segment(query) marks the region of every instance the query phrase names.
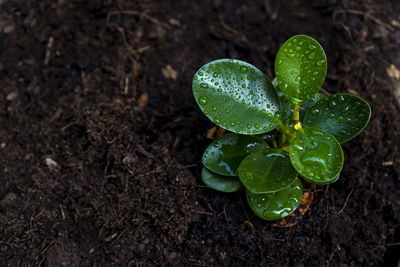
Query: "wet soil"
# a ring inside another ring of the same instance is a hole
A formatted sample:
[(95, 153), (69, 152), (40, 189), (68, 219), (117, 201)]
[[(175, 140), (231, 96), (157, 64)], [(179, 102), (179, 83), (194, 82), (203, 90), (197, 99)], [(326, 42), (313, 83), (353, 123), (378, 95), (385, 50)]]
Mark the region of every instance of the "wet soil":
[[(152, 265), (175, 266), (261, 266), (396, 266), (400, 251), (400, 145), (400, 117), (392, 82), (387, 72), (389, 66), (399, 67), (400, 21), (400, 3), (396, 1), (358, 1), (338, 0), (306, 1), (223, 1), (219, 0), (143, 1), (97, 0), (87, 1), (13, 1), (1, 0), (0, 5), (0, 266), (137, 266)], [(198, 68), (211, 60), (228, 57), (248, 61), (272, 77), (275, 56), (281, 44), (292, 35), (300, 33), (314, 36), (325, 48), (328, 59), (328, 76), (323, 88), (330, 93), (347, 92), (361, 96), (371, 104), (373, 111), (371, 121), (364, 132), (344, 146), (345, 164), (340, 180), (332, 185), (313, 187), (314, 197), (309, 209), (289, 227), (259, 219), (248, 207), (243, 194), (224, 194), (204, 187), (200, 178), (202, 152), (211, 141), (209, 129), (214, 127), (197, 107), (192, 95), (191, 79)]]

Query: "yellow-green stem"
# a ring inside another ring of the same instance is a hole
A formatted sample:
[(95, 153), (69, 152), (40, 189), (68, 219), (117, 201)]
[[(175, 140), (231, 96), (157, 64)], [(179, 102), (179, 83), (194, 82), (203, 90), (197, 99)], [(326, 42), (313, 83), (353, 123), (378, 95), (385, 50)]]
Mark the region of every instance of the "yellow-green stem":
[(302, 124), (300, 120), (299, 112), (300, 106), (297, 104), (295, 104), (293, 110), (293, 118), (292, 116), (293, 122), (293, 128), (298, 131), (298, 130), (302, 129)]

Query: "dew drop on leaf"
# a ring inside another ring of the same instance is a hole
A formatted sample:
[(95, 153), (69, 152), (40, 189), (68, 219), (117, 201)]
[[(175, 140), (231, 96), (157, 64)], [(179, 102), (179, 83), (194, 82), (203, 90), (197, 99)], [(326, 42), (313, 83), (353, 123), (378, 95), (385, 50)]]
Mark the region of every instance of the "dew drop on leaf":
[(244, 66), (241, 66), (240, 68), (240, 72), (243, 73), (247, 73), (248, 68)]
[(315, 53), (313, 52), (310, 54), (309, 54), (307, 58), (311, 60), (315, 58)]
[(202, 105), (206, 105), (207, 103), (207, 98), (203, 96), (202, 95), (199, 99), (199, 103)]

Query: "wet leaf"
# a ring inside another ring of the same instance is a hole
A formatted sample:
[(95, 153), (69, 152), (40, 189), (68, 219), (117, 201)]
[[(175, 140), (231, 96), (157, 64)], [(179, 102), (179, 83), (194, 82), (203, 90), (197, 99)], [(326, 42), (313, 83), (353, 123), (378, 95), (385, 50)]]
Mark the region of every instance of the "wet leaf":
[(266, 142), (266, 143), (271, 144), (273, 141), (274, 139), (275, 141), (278, 136), (279, 132), (276, 130), (275, 130), (265, 133), (257, 135), (255, 135), (259, 138), (260, 138)]
[(294, 167), (300, 174), (303, 177), (310, 182), (320, 184), (325, 184), (333, 182), (340, 172), (343, 166), (344, 157), (343, 156), (343, 152), (339, 142), (329, 133), (319, 129), (311, 127), (307, 127), (297, 132), (294, 137), (290, 146), (290, 159)]
[[(313, 182), (313, 183), (321, 185), (324, 185), (336, 182), (339, 178), (340, 176), (340, 172), (337, 176), (329, 179), (323, 178), (325, 179), (321, 179), (321, 182)], [(304, 178), (304, 177), (300, 175), (303, 179), (307, 180), (307, 178)]]
[(313, 98), (314, 94), (318, 92), (322, 85), (325, 79), (327, 71), (327, 61), (325, 53), (322, 47), (316, 40), (311, 37), (303, 35), (296, 35), (287, 40), (280, 49), (277, 55), (275, 63), (275, 70), (279, 86), (286, 98), (293, 103), (301, 105), (309, 101)]
[(303, 192), (303, 188), (300, 179), (296, 178), (286, 189), (276, 192), (272, 193), (260, 194), (255, 194), (247, 190), (246, 191), (246, 195), (249, 205), (256, 215), (265, 220), (276, 220), (284, 217), (296, 210), (300, 203), (302, 198)]
[[(285, 121), (287, 119), (292, 117), (294, 105), (285, 97), (280, 89), (276, 78), (272, 81), (272, 83), (277, 92), (281, 105), (281, 118), (280, 116), (281, 121)], [(304, 120), (303, 119), (307, 111), (318, 101), (326, 97), (326, 96), (318, 92), (317, 92), (310, 101), (302, 105), (300, 111), (299, 110), (300, 116), (300, 120)]]
[(289, 186), (297, 177), (297, 173), (290, 161), (289, 154), (280, 149), (268, 148), (267, 149), (256, 151), (245, 158), (240, 165), (238, 171), (239, 177), (245, 187), (250, 191), (257, 194), (264, 193), (275, 192), (283, 189)]
[(312, 126), (321, 129), (330, 133), (341, 143), (347, 142), (356, 136), (365, 128), (369, 121), (371, 114), (371, 109), (368, 103), (361, 98), (350, 94), (341, 93), (339, 94), (335, 94), (321, 100), (314, 104), (310, 111), (306, 113), (304, 120), (304, 126)]
[(194, 76), (192, 85), (194, 96), (200, 108), (207, 117), (219, 126), (233, 132), (244, 134), (258, 134), (267, 132), (276, 128), (276, 123), (273, 117), (280, 109), (279, 99), (270, 81), (265, 74), (255, 67), (243, 61), (230, 59), (221, 59), (209, 63), (200, 68)]
[(239, 191), (244, 188), (237, 176), (225, 176), (217, 174), (211, 171), (204, 167), (203, 166), (201, 177), (202, 175), (202, 181), (208, 186), (213, 189), (224, 192), (235, 192)]
[(239, 135), (237, 134), (231, 133), (222, 136), (212, 142), (206, 149), (203, 155), (202, 161), (204, 166), (210, 170), (218, 174), (228, 176), (237, 176), (237, 169), (244, 158), (249, 154), (259, 149), (267, 148), (269, 146), (261, 139), (254, 136)]
[(311, 101), (308, 102), (302, 105), (301, 104), (301, 108), (299, 112), (300, 114), (300, 120), (304, 121), (303, 120), (303, 117), (304, 119), (306, 113), (310, 110), (313, 105), (320, 100), (326, 98), (327, 96), (322, 94), (318, 92), (318, 93), (315, 94)]
[(273, 85), (278, 95), (281, 107), (280, 118), (281, 121), (284, 121), (292, 116), (293, 112), (293, 103), (292, 103), (285, 97), (283, 93), (279, 87), (278, 82), (276, 77), (272, 82)]

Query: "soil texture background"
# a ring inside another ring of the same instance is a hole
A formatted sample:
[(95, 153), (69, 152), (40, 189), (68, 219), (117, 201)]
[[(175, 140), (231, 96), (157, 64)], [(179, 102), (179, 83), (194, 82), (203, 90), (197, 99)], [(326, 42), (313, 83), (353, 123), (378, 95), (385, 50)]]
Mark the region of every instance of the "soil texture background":
[[(400, 111), (395, 97), (396, 91), (393, 81), (400, 79), (400, 1), (386, 0), (256, 1), (188, 0), (142, 1), (96, 0), (87, 1), (45, 0), (38, 1), (0, 0), (0, 266), (7, 266), (243, 266), (396, 266), (400, 252)], [(312, 203), (303, 215), (298, 213), (289, 226), (261, 220), (248, 207), (243, 193), (225, 194), (208, 189), (201, 182), (201, 155), (213, 137), (222, 133), (199, 111), (192, 94), (191, 81), (196, 70), (209, 61), (221, 58), (234, 58), (246, 61), (261, 69), (272, 79), (276, 52), (285, 40), (296, 34), (308, 34), (317, 39), (325, 49), (328, 60), (328, 76), (323, 88), (329, 93), (347, 92), (364, 97), (372, 107), (371, 121), (363, 133), (344, 145), (345, 164), (339, 181), (329, 186), (306, 186), (313, 195)]]

